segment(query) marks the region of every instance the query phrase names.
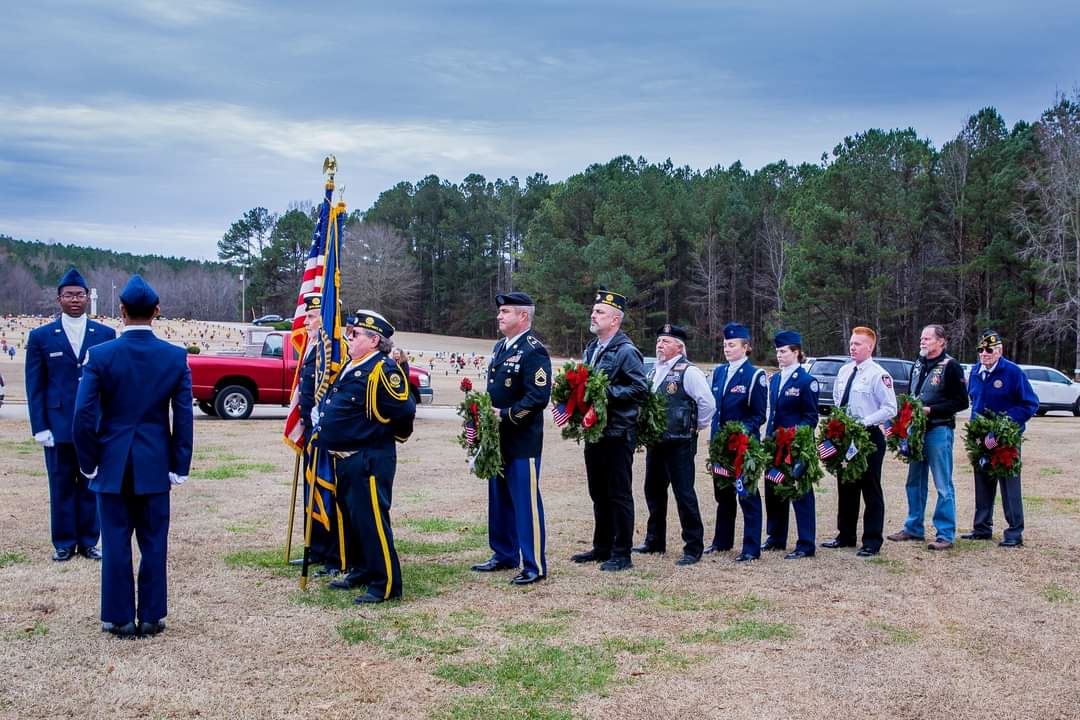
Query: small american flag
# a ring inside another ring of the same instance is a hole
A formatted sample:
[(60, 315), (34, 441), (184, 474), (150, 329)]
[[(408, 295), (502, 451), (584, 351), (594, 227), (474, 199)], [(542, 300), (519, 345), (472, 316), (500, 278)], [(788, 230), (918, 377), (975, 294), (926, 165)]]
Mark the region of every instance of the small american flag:
[(984, 445), (987, 449), (992, 450), (996, 448), (999, 444), (994, 434), (995, 433), (988, 433), (984, 439)]
[(469, 422), (465, 424), (465, 429), (464, 429), (466, 440), (470, 446), (476, 445), (477, 429), (474, 423)]
[(723, 466), (718, 464), (713, 464), (712, 469), (714, 474), (721, 477), (731, 477), (731, 473), (728, 469)]
[(884, 426), (884, 437), (887, 439), (893, 435), (893, 427), (891, 422), (887, 421)]
[(563, 404), (557, 404), (552, 411), (552, 415), (555, 423), (558, 427), (562, 427), (569, 422), (570, 418), (566, 411), (566, 406)]
[(781, 484), (785, 479), (784, 473), (777, 468), (771, 468), (766, 474), (766, 479), (776, 484)]
[(819, 459), (826, 460), (836, 455), (838, 451), (834, 444), (829, 441), (830, 440), (825, 440), (818, 444)]

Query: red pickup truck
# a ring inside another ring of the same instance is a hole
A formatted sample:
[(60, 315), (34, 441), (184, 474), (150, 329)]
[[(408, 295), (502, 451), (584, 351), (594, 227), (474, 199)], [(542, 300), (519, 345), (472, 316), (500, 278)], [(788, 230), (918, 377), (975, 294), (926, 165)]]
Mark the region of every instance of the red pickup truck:
[[(297, 363), (297, 353), (289, 346), (287, 333), (276, 331), (262, 333), (258, 327), (248, 331), (248, 349), (245, 354), (227, 355), (206, 355), (188, 354), (188, 362), (192, 376), (192, 392), (197, 405), (205, 414), (226, 419), (244, 419), (250, 416), (255, 404), (288, 405)], [(428, 372), (410, 365), (409, 374), (410, 389), (416, 402), (427, 404), (434, 400)]]

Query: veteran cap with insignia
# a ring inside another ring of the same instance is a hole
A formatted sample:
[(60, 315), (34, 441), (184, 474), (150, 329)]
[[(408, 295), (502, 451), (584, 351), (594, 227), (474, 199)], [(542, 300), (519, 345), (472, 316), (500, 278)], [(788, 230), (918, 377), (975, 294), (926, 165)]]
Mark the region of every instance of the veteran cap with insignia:
[(751, 338), (749, 329), (745, 326), (734, 322), (730, 322), (725, 325), (723, 329), (723, 335), (725, 340), (734, 339), (743, 339), (749, 341)]
[(777, 348), (793, 345), (801, 346), (802, 344), (801, 335), (795, 331), (779, 331), (774, 338), (774, 346)]
[(495, 295), (495, 304), (500, 307), (505, 306), (534, 306), (535, 304), (531, 297), (526, 293), (518, 291), (501, 293)]
[(136, 274), (131, 277), (119, 296), (122, 305), (128, 309), (129, 313), (141, 316), (148, 314), (159, 304), (159, 297), (155, 290), (142, 279), (140, 275)]
[(381, 335), (385, 338), (390, 338), (394, 332), (394, 327), (380, 314), (370, 310), (365, 310), (361, 309), (346, 318), (347, 324), (355, 327), (362, 328), (375, 332)]
[(305, 293), (303, 297), (305, 307), (305, 311), (317, 310), (321, 310), (322, 306), (322, 295), (318, 292)]
[(80, 287), (88, 291), (88, 287), (85, 280), (76, 268), (71, 266), (59, 282), (57, 287), (58, 293), (65, 287)]
[(619, 293), (613, 292), (602, 287), (597, 289), (594, 300), (594, 304), (605, 304), (615, 308), (621, 311), (625, 311), (628, 301), (626, 296)]
[(664, 336), (675, 338), (684, 342), (684, 343), (688, 341), (688, 335), (686, 331), (683, 327), (674, 324), (666, 323), (656, 330), (656, 334), (658, 338)]
[(988, 350), (1003, 344), (1002, 336), (996, 331), (992, 330), (988, 330), (983, 332), (976, 346), (977, 350), (987, 349)]

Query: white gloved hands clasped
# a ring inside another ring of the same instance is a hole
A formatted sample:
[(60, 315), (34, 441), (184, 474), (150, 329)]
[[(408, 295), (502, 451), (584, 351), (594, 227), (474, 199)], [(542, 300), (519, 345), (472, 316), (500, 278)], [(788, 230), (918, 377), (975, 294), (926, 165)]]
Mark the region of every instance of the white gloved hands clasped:
[(317, 407), (313, 407), (311, 411), (310, 416), (311, 426), (314, 427), (318, 425), (321, 416)]
[(173, 472), (168, 473), (170, 484), (173, 486), (178, 486), (184, 484), (187, 480), (189, 476), (180, 476)]
[(55, 443), (54, 437), (51, 430), (44, 430), (34, 434), (34, 440), (44, 447), (54, 447)]

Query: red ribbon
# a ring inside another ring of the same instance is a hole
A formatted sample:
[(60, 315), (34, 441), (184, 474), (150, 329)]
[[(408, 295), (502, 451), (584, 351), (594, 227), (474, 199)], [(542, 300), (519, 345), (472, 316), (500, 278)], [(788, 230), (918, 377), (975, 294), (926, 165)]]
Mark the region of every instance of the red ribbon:
[(566, 412), (568, 416), (572, 417), (577, 409), (579, 409), (586, 413), (584, 399), (589, 372), (587, 366), (579, 365), (576, 369), (568, 370), (565, 375), (570, 388), (570, 394), (566, 402)]
[(735, 453), (733, 464), (734, 474), (736, 478), (741, 477), (744, 460), (744, 456), (747, 451), (749, 443), (748, 436), (741, 433), (730, 435), (727, 445), (727, 449)]
[(479, 429), (479, 411), (478, 406), (475, 402), (470, 404), (469, 409), (472, 416), (476, 425)]
[(996, 467), (1001, 466), (1005, 468), (1012, 468), (1019, 456), (1019, 452), (1017, 448), (1011, 447), (999, 446), (992, 451), (991, 458), (991, 463), (992, 467)]
[(774, 459), (774, 466), (779, 467), (783, 459), (783, 463), (790, 466), (792, 463), (791, 446), (796, 434), (796, 427), (785, 428), (781, 427), (776, 429), (775, 433), (776, 445), (777, 447)]
[(843, 422), (838, 419), (831, 419), (826, 426), (826, 434), (829, 439), (838, 442), (843, 440), (846, 432), (846, 428)]
[(905, 402), (901, 408), (895, 423), (893, 425), (893, 432), (901, 439), (907, 439), (909, 432), (909, 427), (911, 423), (913, 414), (913, 408), (910, 402)]
[(597, 414), (594, 408), (590, 406), (583, 416), (582, 422), (582, 426), (587, 429), (592, 427), (597, 422)]

